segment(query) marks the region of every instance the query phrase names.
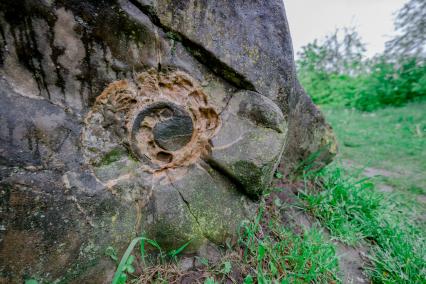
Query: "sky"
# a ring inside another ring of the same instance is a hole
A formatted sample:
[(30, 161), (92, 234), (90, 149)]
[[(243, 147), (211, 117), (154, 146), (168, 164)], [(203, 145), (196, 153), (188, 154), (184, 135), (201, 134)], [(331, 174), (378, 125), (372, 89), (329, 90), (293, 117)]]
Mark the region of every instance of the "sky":
[(284, 0), (284, 2), (292, 36), (293, 43), (295, 54), (299, 51), (301, 47), (311, 42), (316, 38), (322, 38), (326, 35), (334, 32), (336, 28), (347, 27), (355, 27), (366, 45), (367, 55), (371, 56), (384, 50), (384, 44), (394, 33), (394, 13), (400, 9), (407, 0)]

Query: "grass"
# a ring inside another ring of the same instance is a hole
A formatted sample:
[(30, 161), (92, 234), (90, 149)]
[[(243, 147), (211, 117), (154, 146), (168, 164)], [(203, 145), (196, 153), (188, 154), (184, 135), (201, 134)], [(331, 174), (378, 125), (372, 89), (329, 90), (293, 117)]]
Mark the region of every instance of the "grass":
[[(305, 176), (305, 191), (300, 194), (306, 210), (320, 221), (330, 232), (333, 237), (349, 245), (366, 244), (370, 247), (370, 258), (371, 264), (366, 270), (373, 283), (425, 283), (426, 275), (426, 244), (425, 240), (426, 230), (424, 217), (426, 212), (424, 204), (418, 201), (418, 197), (426, 195), (426, 110), (426, 101), (410, 103), (402, 107), (390, 107), (370, 113), (338, 108), (334, 109), (324, 108), (325, 115), (335, 131), (340, 148), (340, 152), (337, 162), (322, 171)], [(365, 167), (371, 167), (370, 171), (379, 175), (368, 180), (358, 176), (364, 173)], [(377, 189), (384, 184), (390, 186), (393, 192), (381, 192)]]
[(305, 178), (306, 185), (305, 190), (299, 195), (305, 202), (306, 209), (320, 220), (322, 224), (326, 226), (334, 236), (338, 236), (340, 240), (352, 246), (367, 236), (371, 236), (372, 225), (369, 221), (373, 220), (373, 215), (377, 213), (377, 208), (380, 206), (381, 194), (374, 190), (374, 186), (371, 183), (364, 180), (358, 181), (350, 178), (341, 168), (337, 167), (332, 170), (328, 168), (318, 173), (306, 175)]
[(331, 166), (317, 173), (307, 175), (305, 191), (300, 196), (305, 202), (306, 210), (316, 217), (330, 232), (334, 237), (349, 244), (355, 244), (363, 242), (368, 243), (371, 248), (371, 266), (367, 267), (367, 272), (374, 283), (423, 283), (426, 278), (426, 254), (425, 227), (416, 220), (408, 207), (394, 199), (385, 197), (383, 193), (378, 192), (372, 183), (365, 180), (356, 180), (340, 168)]
[(127, 248), (120, 261), (118, 261), (117, 253), (113, 247), (108, 247), (106, 250), (106, 255), (108, 256), (117, 263), (117, 269), (112, 280), (112, 284), (122, 284), (126, 283), (129, 277), (127, 276), (133, 276), (133, 280), (135, 280), (135, 276), (133, 275), (135, 272), (134, 262), (136, 258), (132, 253), (136, 245), (139, 243), (140, 253), (140, 262), (145, 269), (147, 263), (146, 260), (148, 254), (146, 249), (146, 245), (157, 250), (157, 264), (165, 263), (170, 260), (176, 261), (178, 256), (191, 242), (191, 240), (184, 244), (180, 247), (172, 250), (166, 253), (162, 250), (159, 244), (155, 241), (142, 236), (143, 237), (137, 237), (132, 240)]
[(389, 185), (408, 194), (412, 193), (413, 195), (426, 194), (426, 101), (407, 104), (401, 107), (390, 107), (369, 113), (360, 112), (356, 110), (323, 108), (327, 119), (335, 131), (340, 148), (340, 159), (349, 160), (362, 167), (372, 167), (386, 170), (392, 173), (388, 176), (382, 177), (376, 181)]
[[(338, 282), (337, 272), (338, 270), (338, 262), (334, 245), (326, 241), (321, 231), (314, 227), (305, 231), (300, 235), (296, 234), (279, 221), (279, 218), (272, 217), (278, 215), (269, 213), (266, 219), (263, 213), (265, 208), (261, 206), (256, 221), (243, 225), (239, 242), (241, 247), (244, 251), (244, 262), (252, 267), (255, 271), (247, 276), (257, 283), (308, 283), (312, 282), (323, 283), (334, 283)], [(266, 210), (274, 210), (274, 205), (271, 207), (267, 207)]]
[[(307, 174), (305, 178), (305, 190), (300, 195), (306, 210), (328, 229), (331, 235), (336, 239), (350, 245), (367, 244), (370, 248), (370, 256), (371, 265), (365, 268), (373, 283), (425, 283), (426, 275), (426, 244), (425, 240), (426, 230), (424, 217), (426, 212), (425, 207), (417, 198), (426, 194), (426, 111), (426, 101), (410, 103), (402, 107), (390, 107), (369, 113), (339, 108), (332, 109), (324, 107), (325, 115), (335, 131), (340, 148), (339, 158), (334, 164), (319, 172)], [(359, 176), (367, 168), (379, 175), (367, 180)], [(377, 189), (384, 184), (390, 186), (393, 192), (381, 192)]]
[[(188, 243), (175, 250), (165, 253), (155, 241), (143, 237), (135, 238), (130, 244), (119, 262), (116, 252), (112, 248), (108, 248), (107, 253), (118, 265), (112, 284), (135, 283), (179, 283), (186, 277), (195, 274), (195, 278), (190, 278), (191, 282), (202, 283), (224, 283), (228, 282), (249, 284), (254, 283), (339, 283), (338, 274), (338, 262), (334, 245), (325, 239), (322, 231), (315, 227), (306, 230), (299, 234), (294, 233), (280, 221), (280, 202), (270, 202), (267, 206), (264, 199), (260, 205), (256, 219), (250, 222), (244, 222), (239, 229), (239, 238), (236, 245), (228, 247), (219, 263), (210, 264), (207, 259), (198, 258), (201, 265), (197, 271), (182, 271), (178, 263), (178, 255), (184, 250)], [(145, 248), (146, 243), (156, 249), (156, 257), (146, 261), (149, 257)], [(132, 253), (139, 242), (140, 246), (139, 261), (135, 262), (136, 258)], [(138, 274), (135, 273), (135, 267), (139, 267)]]

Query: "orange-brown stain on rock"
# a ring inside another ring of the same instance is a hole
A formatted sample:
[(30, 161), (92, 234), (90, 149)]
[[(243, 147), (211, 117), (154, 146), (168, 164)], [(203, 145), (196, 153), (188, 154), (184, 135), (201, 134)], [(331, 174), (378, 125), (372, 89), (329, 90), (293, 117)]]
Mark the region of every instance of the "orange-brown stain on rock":
[[(130, 154), (140, 162), (141, 170), (153, 174), (158, 177), (160, 172), (180, 168), (184, 168), (196, 163), (198, 159), (209, 154), (211, 150), (210, 140), (220, 129), (221, 122), (219, 114), (213, 106), (209, 104), (207, 95), (203, 91), (202, 87), (189, 75), (180, 71), (171, 71), (159, 72), (153, 68), (135, 76), (134, 80), (122, 80), (111, 83), (96, 100), (94, 105), (86, 118), (85, 136), (87, 141), (91, 140), (90, 136), (95, 136), (104, 131), (113, 137), (112, 142), (124, 146)], [(96, 143), (92, 143), (92, 146), (99, 147)], [(90, 148), (86, 142), (86, 148)]]

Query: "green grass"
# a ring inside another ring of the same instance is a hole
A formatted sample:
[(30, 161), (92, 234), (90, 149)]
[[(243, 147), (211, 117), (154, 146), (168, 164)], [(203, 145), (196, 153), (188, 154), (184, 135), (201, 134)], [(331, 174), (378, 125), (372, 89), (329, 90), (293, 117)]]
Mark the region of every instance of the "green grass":
[(419, 194), (426, 194), (426, 101), (410, 103), (402, 107), (390, 107), (369, 113), (339, 108), (331, 109), (324, 106), (324, 112), (329, 123), (333, 126), (340, 148), (339, 157), (344, 160), (351, 160), (361, 167), (372, 167), (386, 170), (392, 172), (391, 176), (381, 178), (378, 182), (386, 183), (397, 189), (408, 193)]
[[(305, 190), (299, 193), (299, 197), (305, 210), (314, 216), (329, 232), (332, 237), (350, 245), (361, 245), (369, 247), (370, 264), (364, 268), (373, 283), (422, 283), (426, 277), (425, 255), (426, 251), (425, 230), (416, 219), (412, 204), (398, 196), (385, 194), (376, 190), (374, 184), (364, 178), (360, 180), (343, 169), (332, 165), (318, 172), (305, 174)], [(223, 283), (232, 279), (232, 273), (236, 268), (241, 274), (243, 283), (340, 283), (338, 261), (335, 246), (316, 225), (297, 234), (282, 220), (282, 205), (279, 199), (272, 200), (267, 194), (261, 202), (256, 219), (243, 223), (239, 230), (238, 246), (230, 247), (220, 263), (210, 266), (207, 260), (198, 277), (206, 283)], [(145, 265), (145, 241), (162, 251), (155, 242), (144, 238), (140, 238), (133, 241), (120, 262), (116, 275), (117, 283), (126, 279), (126, 274), (131, 274), (135, 270), (126, 268), (133, 260), (129, 261), (133, 248), (139, 240), (143, 267), (140, 280), (145, 275), (154, 275), (149, 281), (153, 283), (164, 283), (172, 280), (177, 282), (184, 273), (175, 265), (170, 266), (163, 260), (151, 267)], [(175, 263), (177, 255), (183, 251), (187, 244), (167, 255), (174, 256), (170, 260)]]
[[(240, 281), (246, 284), (258, 283), (340, 283), (338, 276), (338, 261), (334, 244), (325, 238), (322, 231), (315, 226), (298, 234), (295, 233), (282, 222), (279, 214), (282, 204), (277, 202), (267, 205), (265, 201), (261, 201), (255, 220), (243, 222), (238, 232), (239, 236), (238, 243), (234, 246), (229, 246), (223, 253), (220, 263), (210, 264), (207, 259), (198, 258), (203, 265), (199, 270), (197, 281), (203, 283), (241, 283), (232, 277), (234, 271), (241, 276)], [(135, 279), (137, 283), (165, 283), (172, 282), (177, 283), (181, 281), (181, 277), (192, 272), (180, 270), (177, 257), (186, 247), (188, 243), (175, 250), (165, 253), (155, 241), (142, 237), (133, 239), (119, 262), (115, 249), (109, 248), (106, 254), (112, 258), (117, 264), (117, 269), (112, 284), (119, 284), (130, 283), (129, 279)], [(156, 249), (156, 258), (149, 258), (145, 248), (147, 244)], [(139, 261), (135, 262), (133, 251), (138, 243), (140, 243)], [(138, 278), (134, 273), (136, 267), (141, 267)], [(145, 261), (146, 257), (151, 261)]]
[(374, 283), (423, 283), (426, 278), (426, 253), (425, 228), (414, 218), (410, 207), (394, 198), (387, 198), (384, 194), (377, 191), (372, 183), (365, 180), (357, 180), (340, 168), (331, 166), (317, 173), (307, 175), (305, 192), (299, 195), (305, 202), (306, 210), (316, 217), (330, 232), (334, 237), (349, 244), (366, 243), (371, 246), (371, 258), (372, 265), (366, 268), (368, 273)]
[(372, 235), (373, 225), (370, 221), (374, 219), (372, 215), (376, 214), (382, 198), (381, 194), (374, 190), (373, 185), (366, 181), (357, 181), (353, 179), (338, 166), (332, 170), (329, 168), (314, 174), (306, 176), (306, 189), (299, 196), (305, 201), (306, 209), (320, 220), (322, 224), (326, 226), (334, 236), (338, 236), (341, 241), (350, 245), (354, 245), (361, 240)]
[[(256, 271), (251, 275), (246, 276), (258, 283), (334, 283), (339, 282), (337, 275), (338, 267), (338, 262), (334, 245), (326, 241), (321, 231), (314, 227), (310, 228), (301, 235), (297, 235), (275, 218), (264, 218), (263, 213), (265, 209), (263, 204), (255, 221), (243, 225), (239, 242), (244, 251), (244, 262), (252, 267)], [(265, 210), (271, 210), (269, 207)]]
[[(424, 218), (425, 206), (416, 198), (426, 193), (426, 101), (407, 104), (400, 108), (390, 107), (369, 113), (339, 108), (332, 109), (324, 106), (324, 113), (335, 131), (340, 148), (340, 152), (336, 162), (322, 171), (305, 175), (306, 187), (300, 196), (304, 203), (305, 209), (317, 218), (330, 232), (333, 237), (349, 245), (362, 244), (370, 246), (371, 265), (365, 268), (373, 283), (425, 283), (426, 275), (426, 244), (425, 240), (426, 228)], [(368, 180), (360, 177), (366, 168), (379, 175)], [(391, 186), (393, 192), (380, 192), (377, 188), (384, 184)]]

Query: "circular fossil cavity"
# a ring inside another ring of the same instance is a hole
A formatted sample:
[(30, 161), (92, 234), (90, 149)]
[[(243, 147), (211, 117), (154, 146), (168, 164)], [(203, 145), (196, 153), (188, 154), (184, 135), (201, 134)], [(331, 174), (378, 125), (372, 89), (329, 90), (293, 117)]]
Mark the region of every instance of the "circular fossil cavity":
[[(153, 158), (155, 158), (161, 163), (169, 163), (173, 161), (173, 153), (168, 153), (177, 151), (183, 148), (191, 141), (193, 134), (193, 122), (189, 113), (182, 107), (170, 102), (165, 101), (161, 101), (150, 104), (141, 110), (136, 116), (132, 124), (130, 145), (133, 152), (138, 158), (142, 160), (146, 158), (147, 153), (151, 153)], [(164, 154), (168, 154), (166, 159)], [(158, 147), (162, 149), (160, 151)]]
[[(154, 69), (138, 74), (134, 80), (124, 80), (111, 83), (96, 100), (94, 105), (86, 118), (86, 126), (83, 132), (83, 144), (91, 150), (88, 155), (93, 164), (103, 156), (110, 148), (125, 147), (135, 157), (140, 161), (144, 169), (155, 172), (170, 168), (185, 167), (197, 161), (200, 157), (209, 153), (210, 149), (210, 140), (217, 132), (220, 127), (220, 118), (214, 107), (209, 104), (207, 97), (197, 82), (187, 74), (180, 71), (158, 72)], [(92, 149), (98, 147), (98, 152)]]

